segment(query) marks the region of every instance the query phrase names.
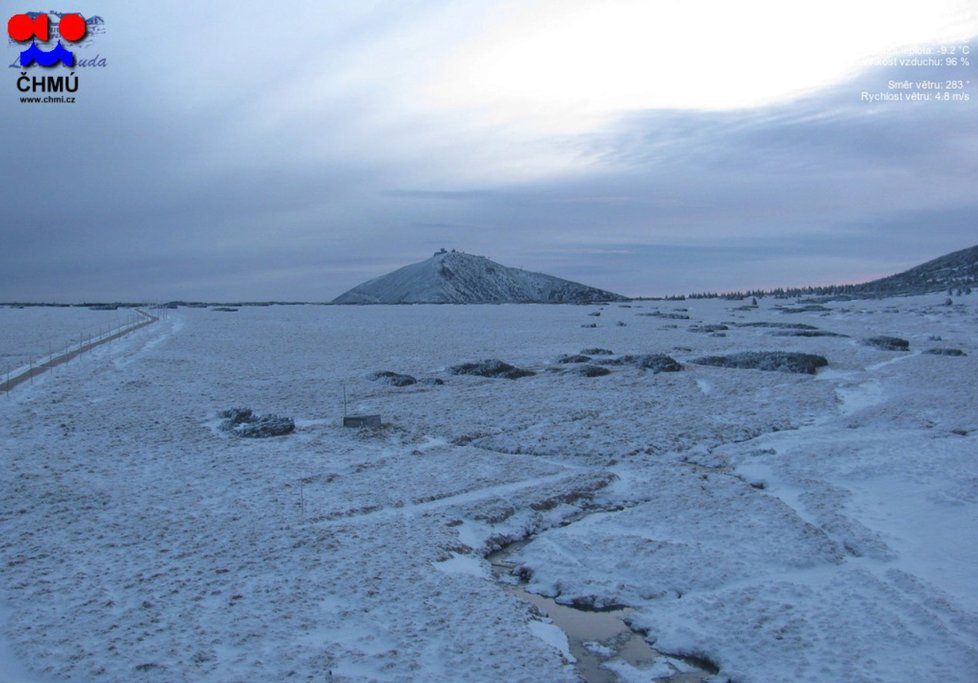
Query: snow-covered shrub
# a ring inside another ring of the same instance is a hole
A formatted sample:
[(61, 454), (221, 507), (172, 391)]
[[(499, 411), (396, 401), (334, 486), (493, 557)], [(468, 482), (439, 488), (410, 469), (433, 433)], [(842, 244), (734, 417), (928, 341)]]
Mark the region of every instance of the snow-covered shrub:
[(416, 379), (409, 375), (396, 373), (389, 371), (377, 371), (368, 376), (368, 379), (398, 387), (408, 386), (417, 383)]
[(861, 340), (863, 344), (883, 350), (894, 351), (901, 351), (908, 350), (909, 346), (909, 341), (901, 338), (886, 336), (876, 336)]
[(655, 373), (664, 372), (673, 372), (682, 370), (682, 365), (670, 356), (663, 354), (647, 354), (643, 355), (626, 355), (615, 358), (603, 359), (597, 362), (603, 365), (634, 365), (645, 370), (651, 370)]
[(284, 435), (294, 432), (295, 426), (293, 419), (272, 415), (266, 415), (262, 416), (254, 414), (252, 410), (247, 408), (232, 408), (220, 412), (218, 416), (225, 418), (220, 427), (238, 436), (249, 438), (263, 438)]
[(247, 408), (232, 408), (220, 412), (219, 416), (225, 420), (225, 424), (232, 426), (248, 422), (254, 419), (252, 410)]
[(516, 367), (497, 359), (488, 359), (477, 362), (464, 363), (453, 367), (449, 370), (456, 375), (463, 374), (499, 378), (516, 379), (537, 374), (533, 371)]
[(708, 356), (691, 361), (698, 364), (732, 368), (814, 374), (818, 368), (828, 365), (827, 359), (819, 355), (794, 352), (773, 351), (775, 352), (745, 352), (723, 356)]
[(589, 378), (604, 376), (611, 374), (611, 371), (607, 368), (595, 365), (586, 364), (575, 367), (566, 371), (569, 374), (575, 374)]
[(816, 329), (812, 330), (804, 329), (790, 329), (788, 330), (775, 330), (768, 333), (772, 336), (793, 337), (847, 337), (848, 335), (821, 330)]
[(234, 428), (234, 433), (241, 437), (252, 438), (264, 438), (289, 434), (295, 431), (295, 422), (290, 418), (282, 417), (274, 415), (258, 416), (254, 421), (242, 424)]
[(968, 355), (963, 350), (954, 348), (931, 348), (924, 351), (925, 354), (951, 356), (963, 356)]

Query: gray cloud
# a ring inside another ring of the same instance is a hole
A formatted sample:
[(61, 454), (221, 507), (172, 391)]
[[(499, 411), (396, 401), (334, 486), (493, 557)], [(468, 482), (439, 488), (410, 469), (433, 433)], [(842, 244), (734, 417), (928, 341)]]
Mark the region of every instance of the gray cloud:
[[(725, 112), (633, 111), (588, 134), (542, 137), (533, 144), (504, 144), (481, 128), (468, 134), (464, 116), (426, 120), (416, 112), (399, 114), (390, 95), (361, 83), (342, 84), (323, 63), (356, 61), (359, 41), (372, 29), (393, 32), (406, 15), (389, 13), (385, 2), (344, 10), (333, 33), (324, 40), (303, 23), (290, 50), (313, 49), (322, 59), (308, 65), (294, 56), (262, 32), (245, 41), (254, 53), (228, 52), (211, 64), (197, 24), (218, 16), (217, 7), (199, 8), (197, 19), (119, 4), (100, 7), (108, 26), (97, 48), (112, 61), (108, 69), (83, 71), (79, 104), (72, 107), (21, 105), (14, 96), (15, 69), (0, 79), (2, 132), (0, 300), (168, 298), (229, 300), (280, 299), (328, 300), (351, 286), (445, 246), (635, 295), (846, 281), (891, 272), (974, 242), (978, 205), (973, 193), (978, 171), (978, 98), (972, 86), (970, 103), (861, 103), (859, 92), (884, 90), (887, 80), (923, 76), (926, 72), (888, 67), (864, 71), (848, 82), (776, 107)], [(541, 149), (556, 150), (577, 163), (567, 172), (523, 175)], [(144, 50), (139, 19), (161, 20), (170, 39)], [(488, 158), (512, 171), (494, 173), (492, 181), (474, 182), (472, 170)], [(248, 22), (229, 16), (224, 30), (247, 28)], [(272, 17), (268, 36), (289, 23)], [(418, 6), (431, 12), (447, 6), (433, 2)]]

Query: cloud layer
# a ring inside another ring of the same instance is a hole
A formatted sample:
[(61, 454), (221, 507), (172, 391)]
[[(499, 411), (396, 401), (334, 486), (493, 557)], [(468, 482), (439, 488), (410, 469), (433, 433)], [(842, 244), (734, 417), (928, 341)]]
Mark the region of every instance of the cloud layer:
[[(847, 78), (747, 106), (667, 107), (668, 102), (621, 111), (586, 96), (590, 74), (561, 73), (571, 110), (575, 96), (585, 104), (559, 117), (526, 93), (497, 102), (459, 87), (459, 78), (490, 80), (477, 55), (498, 55), (510, 35), (529, 70), (541, 67), (525, 46), (541, 29), (525, 8), (546, 19), (550, 3), (423, 3), (397, 7), (388, 2), (296, 3), (285, 13), (254, 2), (140, 8), (108, 2), (83, 4), (79, 12), (104, 16), (107, 31), (85, 49), (107, 57), (106, 69), (78, 69), (81, 85), (76, 105), (26, 105), (17, 101), (15, 68), (0, 78), (2, 235), (0, 300), (247, 299), (329, 300), (351, 286), (447, 246), (633, 295), (850, 281), (880, 276), (975, 242), (978, 166), (978, 88), (968, 85), (969, 102), (862, 102), (860, 93), (885, 91), (890, 80), (949, 77), (949, 70), (902, 66), (853, 68)], [(667, 65), (627, 62), (624, 51), (601, 68), (616, 68), (615, 81), (655, 79), (656, 69), (681, 69), (683, 54)], [(731, 75), (717, 55), (713, 74), (696, 71), (702, 90), (726, 93)], [(957, 10), (952, 3), (932, 19), (937, 32)], [(591, 17), (597, 4), (574, 1), (572, 9)], [(950, 74), (978, 83), (975, 66)]]

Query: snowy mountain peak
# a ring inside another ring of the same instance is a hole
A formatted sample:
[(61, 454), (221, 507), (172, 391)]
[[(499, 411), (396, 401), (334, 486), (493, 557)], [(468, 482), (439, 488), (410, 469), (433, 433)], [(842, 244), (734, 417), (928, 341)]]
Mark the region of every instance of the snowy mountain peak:
[(625, 298), (614, 293), (544, 274), (504, 266), (485, 257), (441, 249), (427, 260), (403, 267), (388, 274), (363, 283), (336, 298), (333, 303), (340, 304), (461, 303), (573, 303), (618, 300)]

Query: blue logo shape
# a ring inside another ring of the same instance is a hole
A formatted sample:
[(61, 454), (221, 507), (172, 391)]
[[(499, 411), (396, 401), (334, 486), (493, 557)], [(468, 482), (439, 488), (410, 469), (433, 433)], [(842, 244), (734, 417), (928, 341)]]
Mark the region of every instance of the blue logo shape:
[(49, 67), (61, 63), (69, 67), (73, 67), (75, 62), (74, 54), (65, 48), (59, 40), (56, 46), (49, 51), (44, 51), (37, 46), (36, 41), (33, 41), (30, 47), (20, 53), (20, 63), (22, 67), (27, 67), (36, 61), (41, 67)]

